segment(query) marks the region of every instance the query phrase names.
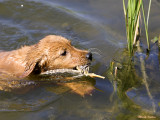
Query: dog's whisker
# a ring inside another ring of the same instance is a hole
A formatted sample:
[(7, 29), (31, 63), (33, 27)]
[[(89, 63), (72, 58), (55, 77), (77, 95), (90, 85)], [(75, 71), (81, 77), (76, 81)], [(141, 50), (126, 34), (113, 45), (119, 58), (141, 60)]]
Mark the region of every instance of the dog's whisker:
[(88, 52), (89, 50), (91, 52), (95, 50), (101, 53), (102, 53), (101, 50), (100, 50), (97, 48), (89, 48)]
[(100, 59), (102, 63), (106, 63), (105, 56), (102, 51), (97, 48), (89, 48), (91, 49), (87, 50), (93, 54), (99, 55), (100, 57)]
[(100, 53), (96, 52), (92, 52), (92, 54), (96, 54), (97, 55), (102, 56)]
[(103, 53), (97, 48), (90, 48), (91, 49), (87, 50), (93, 54), (96, 54), (102, 56)]

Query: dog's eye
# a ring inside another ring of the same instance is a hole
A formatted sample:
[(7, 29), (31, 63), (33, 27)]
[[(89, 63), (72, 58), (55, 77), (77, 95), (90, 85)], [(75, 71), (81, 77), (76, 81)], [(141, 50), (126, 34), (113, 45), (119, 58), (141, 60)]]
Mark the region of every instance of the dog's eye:
[(62, 54), (61, 52), (61, 56), (66, 56), (67, 52), (65, 49)]

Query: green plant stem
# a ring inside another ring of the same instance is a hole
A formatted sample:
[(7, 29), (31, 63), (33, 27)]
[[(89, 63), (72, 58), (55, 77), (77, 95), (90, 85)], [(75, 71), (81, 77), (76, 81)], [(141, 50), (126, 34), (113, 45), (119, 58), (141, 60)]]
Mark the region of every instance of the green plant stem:
[(149, 17), (151, 4), (151, 0), (150, 0), (149, 5), (147, 19), (147, 20), (146, 22), (145, 16), (143, 4), (143, 1), (141, 0), (128, 0), (128, 3), (126, 8), (125, 1), (126, 0), (123, 0), (123, 6), (125, 19), (126, 31), (127, 38), (128, 48), (130, 54), (130, 56), (132, 52), (133, 54), (133, 47), (136, 43), (136, 39), (139, 31), (138, 30), (139, 26), (140, 14), (140, 9), (142, 8), (143, 17), (144, 21), (145, 28), (146, 38), (147, 42), (148, 50), (150, 50), (150, 44), (148, 36), (148, 27)]
[(150, 13), (150, 9), (152, 0), (150, 0), (149, 5), (147, 18), (147, 27), (148, 25), (149, 17)]
[(147, 43), (148, 46), (148, 50), (150, 50), (150, 43), (148, 37), (148, 27), (146, 23), (144, 10), (143, 3), (142, 1), (142, 10), (144, 22), (146, 35)]

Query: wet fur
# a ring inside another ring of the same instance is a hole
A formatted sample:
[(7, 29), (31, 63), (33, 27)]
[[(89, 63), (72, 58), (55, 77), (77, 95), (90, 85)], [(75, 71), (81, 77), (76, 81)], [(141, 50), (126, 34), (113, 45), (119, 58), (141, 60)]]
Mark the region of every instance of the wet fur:
[[(77, 49), (71, 45), (70, 41), (64, 38), (64, 37), (53, 35), (49, 35), (44, 38), (38, 43), (34, 45), (29, 46), (25, 46), (19, 49), (11, 51), (8, 51), (0, 52), (0, 74), (4, 73), (9, 75), (14, 76), (21, 78), (23, 78), (30, 75), (31, 74), (39, 74), (42, 72), (53, 69), (67, 68), (71, 68), (71, 69), (79, 65), (84, 65), (90, 62), (87, 58), (86, 60), (86, 55), (89, 51), (81, 50)], [(62, 54), (65, 50), (68, 53), (64, 56), (62, 56)]]

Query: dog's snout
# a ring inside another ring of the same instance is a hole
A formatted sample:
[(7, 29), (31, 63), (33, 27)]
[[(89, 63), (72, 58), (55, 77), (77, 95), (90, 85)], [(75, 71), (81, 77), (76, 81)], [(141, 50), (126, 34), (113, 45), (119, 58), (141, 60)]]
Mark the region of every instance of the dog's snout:
[(86, 57), (87, 59), (92, 61), (92, 53), (90, 52), (86, 54)]

